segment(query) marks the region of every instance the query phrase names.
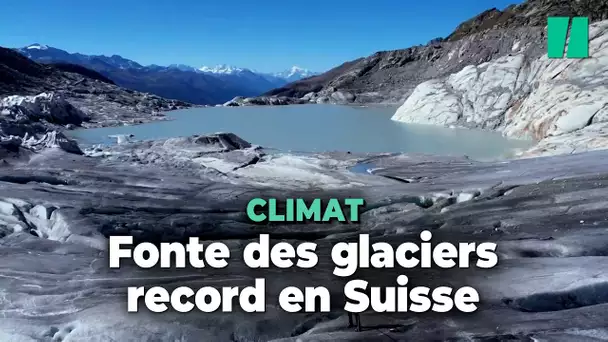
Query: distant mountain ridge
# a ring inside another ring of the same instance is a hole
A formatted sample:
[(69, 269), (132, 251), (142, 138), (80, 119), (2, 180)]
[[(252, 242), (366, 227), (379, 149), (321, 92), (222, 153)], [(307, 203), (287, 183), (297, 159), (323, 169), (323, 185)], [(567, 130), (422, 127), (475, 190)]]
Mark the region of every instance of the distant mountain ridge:
[(189, 103), (161, 98), (157, 96), (119, 87), (103, 75), (82, 65), (66, 63), (43, 64), (35, 62), (12, 49), (0, 47), (0, 108), (0, 138), (12, 135), (22, 137), (26, 134), (40, 134), (57, 129), (70, 129), (78, 127), (99, 127), (132, 124), (161, 120), (166, 118), (161, 112), (192, 107)]
[(318, 73), (309, 70), (298, 66), (292, 66), (290, 69), (279, 72), (269, 73), (259, 72), (255, 70), (228, 65), (224, 64), (220, 64), (213, 67), (205, 66), (198, 68), (197, 71), (213, 74), (236, 74), (248, 72), (253, 73), (274, 79), (281, 79), (287, 81), (287, 83), (317, 75)]
[(23, 48), (17, 49), (19, 52), (36, 61), (46, 63), (61, 61), (66, 62), (71, 62), (75, 64), (81, 64), (85, 62), (98, 60), (109, 65), (122, 69), (127, 69), (132, 68), (136, 69), (143, 68), (143, 66), (136, 62), (122, 57), (118, 55), (107, 56), (101, 55), (86, 55), (78, 53), (70, 53), (66, 51), (46, 45), (35, 43)]
[(150, 65), (146, 66), (118, 55), (107, 56), (101, 55), (87, 55), (79, 53), (72, 53), (50, 46), (37, 43), (14, 50), (35, 61), (48, 64), (67, 63), (83, 66), (95, 71), (120, 86), (165, 97), (197, 104), (221, 104), (237, 96), (257, 96), (267, 91), (315, 74), (308, 70), (295, 66), (286, 71), (268, 74), (255, 72), (249, 69), (223, 65), (197, 68), (181, 64), (173, 64), (168, 66)]
[(201, 68), (195, 69), (201, 72), (213, 74), (234, 74), (248, 71), (252, 71), (249, 69), (241, 68), (229, 65), (224, 64), (220, 64), (213, 67), (205, 66), (199, 67)]

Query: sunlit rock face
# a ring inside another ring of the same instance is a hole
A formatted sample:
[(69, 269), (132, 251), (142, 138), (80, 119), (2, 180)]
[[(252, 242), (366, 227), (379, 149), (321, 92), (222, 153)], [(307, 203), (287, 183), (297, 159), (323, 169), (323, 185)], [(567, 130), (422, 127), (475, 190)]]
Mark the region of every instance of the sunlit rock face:
[[(433, 80), (420, 84), (391, 118), (401, 122), (463, 126), (498, 130), (511, 137), (526, 137), (542, 141), (536, 151), (546, 150), (550, 153), (555, 153), (551, 147), (558, 141), (568, 141), (571, 146), (567, 151), (608, 147), (608, 140), (596, 132), (604, 130), (608, 119), (608, 27), (608, 20), (590, 26), (590, 58), (581, 60), (565, 59), (549, 59), (545, 56), (534, 59), (527, 58), (525, 54), (516, 54), (478, 65), (471, 65), (446, 78)], [(551, 137), (546, 144), (541, 140)]]

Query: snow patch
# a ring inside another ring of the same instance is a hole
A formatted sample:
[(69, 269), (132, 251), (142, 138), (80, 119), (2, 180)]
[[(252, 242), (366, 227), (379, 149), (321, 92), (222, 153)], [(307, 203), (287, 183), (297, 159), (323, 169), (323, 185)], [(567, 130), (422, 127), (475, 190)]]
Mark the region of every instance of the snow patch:
[(515, 41), (512, 47), (512, 51), (514, 51), (514, 52), (518, 50), (520, 47), (520, 41)]
[(249, 69), (241, 68), (224, 64), (220, 64), (213, 67), (203, 66), (198, 69), (200, 71), (204, 73), (217, 74), (237, 74), (248, 70)]
[(295, 79), (299, 79), (306, 78), (318, 74), (307, 69), (302, 68), (298, 66), (293, 66), (288, 70), (276, 73), (272, 76), (283, 78), (288, 80)]
[(37, 44), (33, 44), (31, 45), (26, 47), (26, 49), (31, 50), (44, 50), (48, 49), (48, 46), (46, 45)]

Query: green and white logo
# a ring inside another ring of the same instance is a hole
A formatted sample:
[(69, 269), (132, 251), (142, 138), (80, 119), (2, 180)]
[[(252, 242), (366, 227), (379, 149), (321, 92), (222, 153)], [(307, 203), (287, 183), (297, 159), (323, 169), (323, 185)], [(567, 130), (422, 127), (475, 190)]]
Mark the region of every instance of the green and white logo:
[[(589, 21), (587, 17), (573, 17), (570, 29), (570, 37), (567, 51), (566, 58), (579, 59), (589, 57)], [(566, 45), (569, 27), (571, 18), (567, 17), (548, 17), (548, 24), (547, 32), (548, 40), (548, 58), (564, 58), (564, 52)]]

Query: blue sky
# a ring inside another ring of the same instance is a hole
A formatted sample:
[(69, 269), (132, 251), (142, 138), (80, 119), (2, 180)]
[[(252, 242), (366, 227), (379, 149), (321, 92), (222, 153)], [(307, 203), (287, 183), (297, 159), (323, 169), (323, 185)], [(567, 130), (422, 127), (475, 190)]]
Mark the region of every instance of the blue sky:
[(177, 63), (195, 66), (219, 64), (223, 63), (265, 71), (278, 71), (297, 65), (317, 71), (324, 71), (348, 60), (369, 55), (377, 51), (403, 48), (424, 43), (433, 38), (448, 35), (460, 22), (494, 6), (501, 9), (519, 0), (309, 0), (305, 1), (245, 0), (111, 0), (97, 1), (73, 0), (2, 0), (0, 26), (0, 46), (19, 47), (34, 43), (46, 44), (72, 52), (112, 55), (117, 54), (144, 64), (167, 65)]

